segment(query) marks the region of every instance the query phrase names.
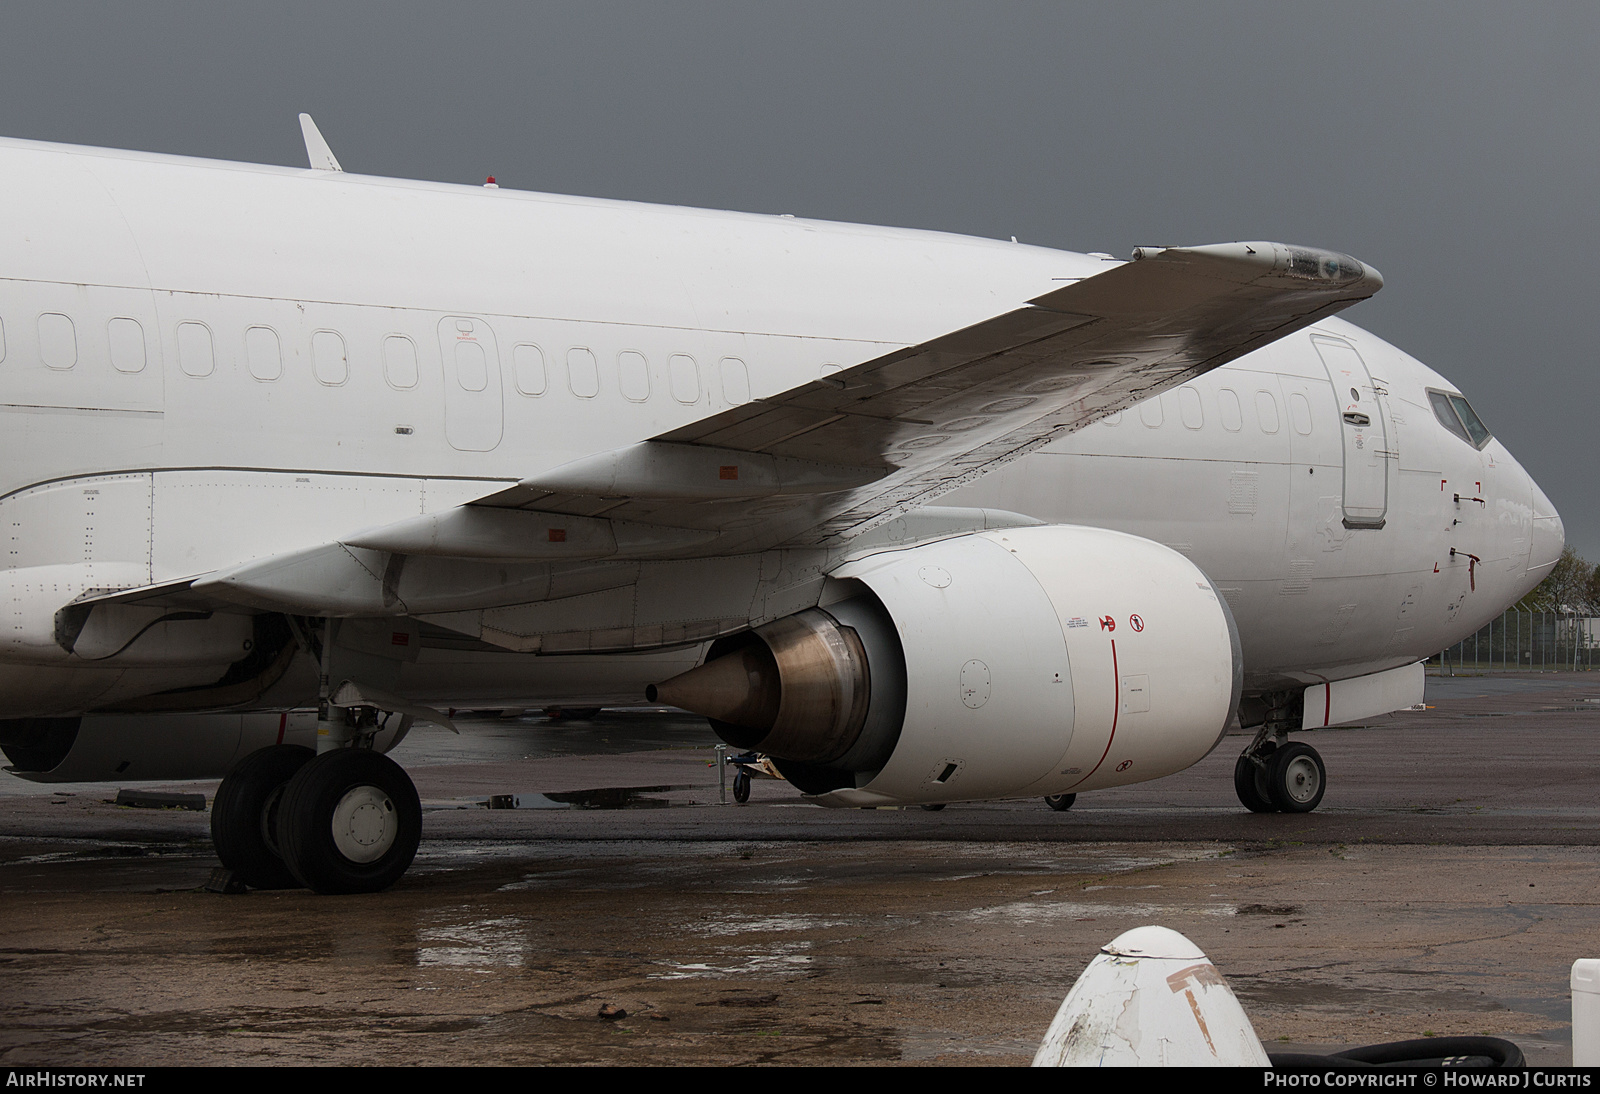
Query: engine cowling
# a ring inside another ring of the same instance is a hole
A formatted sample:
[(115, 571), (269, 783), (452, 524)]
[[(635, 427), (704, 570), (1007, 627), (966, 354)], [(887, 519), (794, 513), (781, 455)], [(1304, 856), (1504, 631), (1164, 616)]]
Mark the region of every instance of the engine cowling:
[(1101, 528), (1041, 526), (972, 534), (863, 558), (839, 567), (820, 606), (713, 645), (703, 665), (651, 689), (655, 699), (708, 715), (724, 740), (772, 755), (787, 778), (825, 804), (848, 806), (1008, 798), (1084, 791), (1157, 778), (1189, 767), (1215, 747), (1236, 712), (1243, 675), (1239, 644), (1231, 613), (1205, 574), (1179, 553), (1151, 541)]

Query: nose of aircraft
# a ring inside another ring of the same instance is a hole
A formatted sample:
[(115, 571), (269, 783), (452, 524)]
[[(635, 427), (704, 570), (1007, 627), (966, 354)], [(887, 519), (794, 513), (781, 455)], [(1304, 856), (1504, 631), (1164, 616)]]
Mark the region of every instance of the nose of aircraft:
[(1565, 544), (1564, 526), (1555, 508), (1541, 488), (1530, 479), (1533, 525), (1527, 575), (1533, 581), (1543, 580), (1560, 558)]

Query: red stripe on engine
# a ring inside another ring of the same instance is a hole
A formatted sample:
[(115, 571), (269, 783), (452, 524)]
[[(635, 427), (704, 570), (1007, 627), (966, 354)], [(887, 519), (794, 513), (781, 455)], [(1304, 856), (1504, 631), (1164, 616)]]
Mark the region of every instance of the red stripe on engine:
[(1093, 776), (1106, 759), (1115, 736), (1120, 708), (1120, 680), (1114, 639), (1110, 642), (1113, 665), (1114, 700), (1113, 711), (1113, 720), (1110, 734), (1101, 757), (1092, 770), (1071, 786), (1077, 786)]

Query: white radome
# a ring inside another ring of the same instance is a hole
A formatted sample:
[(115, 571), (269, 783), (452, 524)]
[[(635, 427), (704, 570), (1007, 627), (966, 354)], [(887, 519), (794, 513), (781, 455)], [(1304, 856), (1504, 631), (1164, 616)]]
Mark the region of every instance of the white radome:
[(1033, 1066), (1222, 1066), (1271, 1067), (1270, 1061), (1245, 1012), (1218, 970), (1200, 949), (1180, 933), (1160, 926), (1144, 926), (1125, 932), (1103, 948), (1073, 986), (1056, 1015), (1033, 1061)]

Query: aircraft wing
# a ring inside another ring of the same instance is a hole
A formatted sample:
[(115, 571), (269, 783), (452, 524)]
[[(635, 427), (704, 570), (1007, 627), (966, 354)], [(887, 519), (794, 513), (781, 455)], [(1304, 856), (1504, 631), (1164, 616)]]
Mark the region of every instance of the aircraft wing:
[(396, 561), (423, 559), (548, 563), (725, 556), (775, 547), (829, 546), (914, 509), (1059, 436), (1191, 379), (1373, 295), (1383, 284), (1378, 272), (1343, 254), (1271, 243), (1235, 243), (1191, 248), (1139, 249), (1131, 261), (1056, 289), (1004, 314), (718, 414), (653, 439), (570, 463), (467, 504), (356, 533), (335, 542), (241, 564), (181, 582), (83, 598), (174, 605), (251, 604), (308, 613), (394, 610), (388, 579)]
[[(1343, 254), (1259, 241), (1186, 248), (1140, 248), (1132, 261), (1051, 291), (1010, 312), (699, 421), (638, 445), (561, 467), (465, 506), (606, 521), (656, 557), (734, 553), (776, 546), (825, 545), (883, 523), (1047, 442), (1226, 363), (1373, 295), (1383, 284), (1378, 272)], [(358, 540), (362, 546), (449, 554), (449, 541), (470, 538), (440, 526), (518, 522), (518, 517), (481, 513), (425, 517)]]

